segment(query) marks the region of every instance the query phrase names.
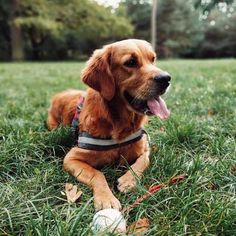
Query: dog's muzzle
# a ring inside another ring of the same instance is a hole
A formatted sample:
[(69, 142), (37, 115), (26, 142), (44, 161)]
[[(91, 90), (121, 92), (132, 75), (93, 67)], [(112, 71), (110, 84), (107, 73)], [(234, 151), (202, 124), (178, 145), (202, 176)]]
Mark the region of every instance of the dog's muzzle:
[(153, 78), (154, 82), (151, 89), (149, 89), (148, 97), (147, 95), (146, 98), (138, 99), (134, 96), (133, 96), (127, 91), (124, 92), (124, 96), (129, 105), (136, 111), (140, 113), (142, 113), (146, 115), (155, 115), (162, 119), (166, 119), (168, 118), (170, 113), (166, 106), (165, 102), (160, 96), (164, 94), (169, 86), (170, 84), (171, 76), (166, 72), (162, 72)]

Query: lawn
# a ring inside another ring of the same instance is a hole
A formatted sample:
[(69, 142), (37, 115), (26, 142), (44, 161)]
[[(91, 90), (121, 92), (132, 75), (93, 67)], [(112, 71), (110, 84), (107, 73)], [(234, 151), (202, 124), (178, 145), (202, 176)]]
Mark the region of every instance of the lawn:
[[(150, 218), (151, 226), (147, 235), (236, 235), (236, 121), (236, 60), (173, 60), (157, 62), (159, 66), (169, 72), (172, 76), (172, 86), (169, 93), (164, 97), (171, 111), (171, 118), (165, 122), (153, 117), (146, 128), (150, 134), (152, 150), (151, 159), (151, 165), (135, 192), (127, 194), (118, 193), (115, 187), (117, 178), (121, 175), (121, 171), (116, 171), (111, 167), (104, 168), (104, 172), (111, 187), (123, 206), (127, 206), (146, 191), (148, 186), (165, 181), (177, 174), (187, 173), (189, 178), (175, 185), (166, 187), (142, 203), (131, 212), (128, 219), (129, 223), (142, 217)], [(66, 182), (76, 184), (75, 179), (62, 171), (62, 163), (63, 157), (70, 147), (72, 141), (71, 132), (68, 128), (61, 128), (53, 132), (47, 130), (45, 124), (50, 98), (54, 93), (69, 88), (86, 88), (80, 81), (80, 72), (85, 63), (34, 63), (0, 64), (0, 222), (0, 235), (88, 235), (90, 231), (90, 223), (93, 217), (94, 211), (91, 192), (86, 186), (79, 184), (83, 192), (82, 199), (76, 204), (68, 204), (62, 193)]]

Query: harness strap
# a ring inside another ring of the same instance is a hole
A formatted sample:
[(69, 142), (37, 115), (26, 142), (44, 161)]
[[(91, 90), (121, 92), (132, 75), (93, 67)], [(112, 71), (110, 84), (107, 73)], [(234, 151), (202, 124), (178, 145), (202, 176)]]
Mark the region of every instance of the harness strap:
[(78, 131), (79, 119), (79, 115), (81, 112), (83, 105), (84, 102), (84, 98), (85, 97), (81, 96), (78, 102), (74, 116), (71, 124), (73, 131), (77, 132)]
[(139, 129), (138, 131), (132, 134), (120, 142), (113, 139), (106, 139), (96, 138), (92, 136), (88, 133), (87, 132), (83, 132), (79, 133), (78, 138), (78, 147), (81, 148), (89, 150), (104, 151), (112, 149), (119, 148), (126, 145), (134, 143), (140, 140), (146, 132), (144, 129)]

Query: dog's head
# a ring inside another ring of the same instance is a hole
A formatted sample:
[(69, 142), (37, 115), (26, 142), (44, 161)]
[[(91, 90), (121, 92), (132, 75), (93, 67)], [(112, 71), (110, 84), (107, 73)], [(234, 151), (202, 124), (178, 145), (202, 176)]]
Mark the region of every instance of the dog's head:
[(160, 96), (165, 93), (170, 84), (171, 77), (168, 73), (158, 68), (155, 64), (156, 56), (150, 44), (144, 40), (140, 40), (128, 39), (104, 46), (102, 49), (96, 50), (88, 62), (87, 65), (82, 74), (82, 78), (83, 82), (100, 93), (103, 97), (105, 99), (109, 101), (113, 99), (114, 96), (118, 96), (126, 102), (128, 109), (140, 114), (155, 115), (163, 119), (167, 118), (169, 116), (169, 112), (164, 101)]

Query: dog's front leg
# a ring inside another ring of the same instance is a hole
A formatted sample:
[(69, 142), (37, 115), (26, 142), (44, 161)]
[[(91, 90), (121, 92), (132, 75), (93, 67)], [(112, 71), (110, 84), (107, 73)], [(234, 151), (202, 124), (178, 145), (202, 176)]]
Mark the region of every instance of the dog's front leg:
[(67, 171), (72, 175), (79, 181), (87, 185), (92, 188), (94, 196), (94, 205), (96, 210), (104, 209), (107, 208), (111, 208), (120, 209), (121, 207), (119, 200), (114, 196), (110, 189), (103, 173), (97, 170), (88, 164), (80, 160), (79, 159), (79, 148), (72, 148), (66, 156), (64, 160), (63, 166), (66, 171)]
[(141, 177), (146, 168), (149, 166), (150, 160), (149, 162), (149, 157), (150, 151), (148, 142), (146, 137), (144, 151), (137, 159), (134, 164), (130, 166), (130, 170), (129, 170), (122, 176), (118, 179), (118, 190), (121, 192), (128, 192), (132, 190), (136, 187), (137, 182), (137, 178)]

